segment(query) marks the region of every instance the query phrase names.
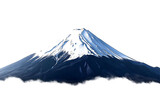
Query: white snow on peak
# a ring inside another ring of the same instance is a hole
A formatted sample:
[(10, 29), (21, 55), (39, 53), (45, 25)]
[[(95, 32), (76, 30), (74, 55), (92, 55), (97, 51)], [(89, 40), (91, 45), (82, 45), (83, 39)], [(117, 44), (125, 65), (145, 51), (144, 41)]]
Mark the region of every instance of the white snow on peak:
[(71, 55), (69, 59), (68, 60), (74, 59), (78, 57), (80, 57), (84, 55), (93, 55), (87, 48), (86, 46), (80, 39), (82, 35), (82, 32), (86, 32), (87, 30), (86, 31), (83, 27), (83, 29), (74, 29), (71, 34), (67, 35), (69, 36), (67, 37), (60, 42), (56, 47), (51, 50), (46, 52), (44, 56), (48, 55), (52, 55), (55, 56), (59, 54), (60, 52), (64, 51), (70, 55)]
[[(88, 30), (87, 30), (84, 28), (81, 29), (74, 29), (71, 34), (70, 34), (57, 45), (50, 50), (43, 53), (43, 54), (41, 53), (40, 57), (50, 56), (51, 55), (55, 57), (56, 59), (57, 60), (62, 59), (60, 58), (67, 54), (71, 55), (70, 56), (69, 59), (66, 60), (71, 60), (82, 56), (85, 55), (93, 55), (98, 57), (103, 56), (109, 57), (108, 56), (114, 57), (120, 59), (127, 58), (125, 59), (130, 59), (129, 57), (121, 53), (110, 46), (101, 40)], [(58, 56), (59, 52), (60, 53), (62, 52), (66, 52), (64, 53), (59, 57)]]

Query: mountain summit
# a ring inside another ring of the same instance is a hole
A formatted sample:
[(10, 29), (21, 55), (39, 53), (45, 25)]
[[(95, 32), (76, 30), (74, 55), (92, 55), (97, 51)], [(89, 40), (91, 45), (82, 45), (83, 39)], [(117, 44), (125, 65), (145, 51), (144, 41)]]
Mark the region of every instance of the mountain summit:
[(55, 47), (48, 51), (43, 54), (45, 56), (50, 56), (48, 55), (56, 56), (61, 52), (65, 52), (62, 56), (67, 53), (70, 55), (70, 58), (66, 60), (74, 59), (80, 57), (82, 57), (84, 55), (93, 55), (99, 57), (103, 56), (108, 57), (108, 56), (113, 57), (120, 59), (126, 58), (124, 59), (130, 59), (129, 57), (121, 53), (113, 48), (97, 37), (92, 33), (88, 30), (87, 30), (84, 28), (80, 29), (74, 29), (72, 33), (70, 34), (57, 45)]
[(160, 83), (160, 69), (157, 67), (152, 67), (144, 63), (143, 63), (136, 61), (125, 55), (113, 48), (97, 37), (92, 33), (84, 28), (80, 29), (74, 29), (72, 33), (70, 34), (58, 44), (51, 49), (41, 54), (37, 53), (32, 54), (12, 64), (0, 69), (0, 80), (4, 80), (9, 77), (17, 77), (25, 81), (31, 80), (35, 80), (39, 79), (43, 81), (52, 81), (65, 82), (74, 84), (95, 78), (96, 77), (112, 78), (117, 77), (125, 77), (128, 79), (138, 83), (143, 82), (152, 82), (152, 81)]

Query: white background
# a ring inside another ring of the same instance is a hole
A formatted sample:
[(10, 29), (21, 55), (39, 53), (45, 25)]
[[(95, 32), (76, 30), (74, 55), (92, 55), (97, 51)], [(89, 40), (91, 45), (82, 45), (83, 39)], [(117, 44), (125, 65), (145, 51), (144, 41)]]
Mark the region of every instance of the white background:
[[(68, 35), (73, 29), (78, 28), (85, 28), (89, 30), (104, 41), (121, 52), (132, 58), (139, 61), (144, 62), (152, 66), (160, 66), (160, 46), (160, 0), (96, 0), (1, 0), (0, 3), (0, 68), (19, 60), (24, 57), (32, 53), (37, 52), (46, 48), (51, 48)], [(120, 79), (108, 80), (100, 78), (96, 80), (86, 82), (85, 84), (79, 84), (78, 86), (74, 86), (66, 84), (59, 84), (55, 82), (49, 83), (41, 83), (38, 81), (23, 83), (20, 79), (10, 78), (4, 82), (0, 81), (0, 88), (9, 89), (26, 89), (24, 90), (33, 89), (38, 89), (42, 90), (47, 89), (77, 89), (79, 90), (88, 88), (89, 89), (132, 89), (144, 89), (144, 88), (149, 90), (154, 88), (158, 90), (160, 87), (160, 85), (156, 83), (146, 84), (136, 84), (126, 79)]]

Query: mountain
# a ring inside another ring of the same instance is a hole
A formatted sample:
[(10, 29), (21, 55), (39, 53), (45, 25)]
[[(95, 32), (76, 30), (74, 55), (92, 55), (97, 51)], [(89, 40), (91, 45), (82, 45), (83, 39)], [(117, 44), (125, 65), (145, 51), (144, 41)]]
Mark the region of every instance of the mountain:
[(64, 39), (57, 45), (55, 46), (51, 49), (50, 50), (39, 53), (34, 53), (12, 64), (0, 69), (0, 80), (4, 80), (9, 77), (17, 77), (23, 80), (24, 81), (33, 80), (37, 80), (39, 79), (46, 82), (49, 81), (68, 82), (66, 83), (76, 84), (80, 82), (83, 82), (87, 80), (93, 79), (96, 77), (111, 78), (120, 77), (124, 77), (137, 83), (146, 82), (155, 82), (160, 83), (160, 68), (158, 67), (152, 67), (144, 63), (140, 62), (137, 61), (125, 55), (113, 48), (97, 37), (92, 33), (90, 31), (83, 28), (84, 29), (74, 29), (73, 32)]

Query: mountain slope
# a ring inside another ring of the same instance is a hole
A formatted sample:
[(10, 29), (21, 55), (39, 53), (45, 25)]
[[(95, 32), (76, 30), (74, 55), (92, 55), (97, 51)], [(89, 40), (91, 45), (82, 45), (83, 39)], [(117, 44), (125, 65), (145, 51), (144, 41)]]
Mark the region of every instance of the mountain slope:
[(43, 81), (53, 81), (66, 82), (74, 84), (77, 84), (78, 82), (82, 82), (86, 80), (92, 79), (98, 76), (101, 77), (113, 78), (116, 77), (124, 77), (128, 78), (128, 79), (138, 83), (141, 82), (152, 82), (152, 81), (160, 83), (160, 69), (157, 67), (152, 67), (148, 65), (134, 60), (116, 50), (101, 40), (89, 31), (85, 29), (76, 29), (68, 37), (63, 40), (57, 45), (50, 50), (45, 52), (41, 55), (37, 53), (32, 54), (26, 57), (19, 61), (0, 69), (0, 80), (4, 80), (9, 77), (16, 77), (20, 78), (24, 81), (32, 80), (36, 80), (39, 79)]
[(56, 57), (59, 53), (63, 51), (64, 52), (66, 52), (71, 55), (69, 59), (74, 59), (78, 57), (80, 57), (84, 55), (93, 55), (98, 57), (99, 56), (104, 56), (109, 57), (107, 56), (115, 57), (119, 59), (125, 58), (128, 59), (132, 59), (127, 56), (121, 53), (113, 48), (97, 37), (92, 33), (90, 31), (83, 28), (84, 29), (74, 29), (72, 33), (70, 34), (57, 45), (50, 50), (45, 52), (41, 55), (43, 55), (42, 57), (46, 56), (50, 56), (51, 55)]

